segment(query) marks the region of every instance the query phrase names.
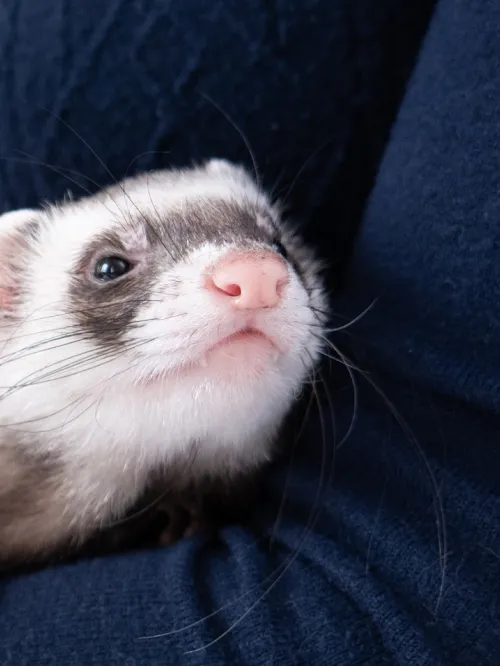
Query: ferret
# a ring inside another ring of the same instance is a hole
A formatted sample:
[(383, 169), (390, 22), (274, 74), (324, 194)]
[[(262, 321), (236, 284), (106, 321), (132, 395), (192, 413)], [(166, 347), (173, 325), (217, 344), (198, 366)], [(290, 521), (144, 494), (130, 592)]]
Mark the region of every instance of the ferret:
[(94, 194), (38, 208), (9, 212), (0, 217), (0, 561), (6, 563), (42, 559), (64, 548), (77, 549), (111, 524), (119, 522), (155, 483), (170, 493), (239, 482), (273, 459), (279, 429), (321, 356), (327, 303), (319, 259), (284, 220), (279, 203), (273, 202), (245, 168), (218, 158), (188, 168), (160, 170), (131, 177)]

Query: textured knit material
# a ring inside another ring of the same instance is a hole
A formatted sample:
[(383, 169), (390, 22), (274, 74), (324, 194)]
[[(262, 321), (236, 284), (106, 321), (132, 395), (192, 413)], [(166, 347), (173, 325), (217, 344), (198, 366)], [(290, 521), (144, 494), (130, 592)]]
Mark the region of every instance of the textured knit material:
[[(266, 180), (272, 186), (281, 174), (285, 193), (304, 161), (322, 146), (291, 190), (289, 203), (335, 267), (346, 254), (365, 209), (346, 276), (333, 302), (339, 326), (372, 306), (352, 328), (332, 334), (332, 340), (363, 372), (351, 370), (357, 386), (356, 401), (349, 373), (333, 361), (322, 370), (318, 396), (322, 410), (312, 407), (290, 461), (269, 475), (260, 508), (250, 524), (227, 528), (212, 540), (197, 537), (170, 549), (99, 559), (0, 582), (0, 664), (53, 666), (134, 665), (494, 666), (500, 664), (500, 167), (497, 147), (500, 141), (500, 8), (495, 0), (441, 0), (434, 9), (421, 3), (320, 0), (260, 2), (103, 2), (10, 1), (0, 8), (0, 153), (10, 159), (17, 150), (52, 165), (90, 190), (112, 177), (74, 134), (44, 106), (78, 131), (117, 177), (123, 175), (134, 158), (144, 151), (170, 151), (138, 157), (134, 169), (177, 163), (213, 154), (249, 161), (240, 137), (220, 112), (195, 91), (207, 92), (247, 135)], [(7, 159), (0, 166), (0, 205), (5, 209), (59, 196), (69, 184), (61, 173)]]

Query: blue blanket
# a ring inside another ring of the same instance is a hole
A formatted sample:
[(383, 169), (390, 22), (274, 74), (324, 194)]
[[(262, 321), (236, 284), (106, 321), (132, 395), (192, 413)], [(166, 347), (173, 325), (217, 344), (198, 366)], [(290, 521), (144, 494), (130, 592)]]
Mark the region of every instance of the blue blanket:
[[(0, 7), (0, 202), (3, 210), (59, 197), (67, 188), (91, 191), (125, 172), (218, 155), (250, 162), (243, 140), (226, 115), (247, 135), (267, 184), (288, 195), (292, 210), (304, 220), (304, 231), (330, 259), (336, 325), (371, 309), (348, 330), (332, 334), (332, 342), (363, 372), (349, 372), (338, 363), (325, 364), (319, 408), (310, 414), (292, 461), (270, 474), (260, 510), (251, 523), (223, 530), (214, 541), (197, 537), (170, 549), (99, 559), (0, 582), (0, 664), (56, 666), (200, 664), (204, 666), (317, 665), (481, 666), (500, 664), (500, 162), (500, 6), (494, 1), (441, 0), (437, 3), (356, 0), (232, 1), (173, 0), (88, 2), (9, 0)], [(282, 497), (286, 500), (279, 524), (275, 520)], [(225, 114), (199, 93), (210, 96)]]

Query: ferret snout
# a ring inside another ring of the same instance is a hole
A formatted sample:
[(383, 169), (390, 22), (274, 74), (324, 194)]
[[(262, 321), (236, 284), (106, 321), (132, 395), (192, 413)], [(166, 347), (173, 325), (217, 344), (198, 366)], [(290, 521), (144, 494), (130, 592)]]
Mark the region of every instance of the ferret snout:
[(252, 310), (276, 307), (280, 302), (289, 280), (288, 268), (283, 260), (278, 254), (271, 252), (248, 252), (232, 254), (215, 265), (207, 279), (206, 286), (216, 297), (224, 299), (234, 308), (244, 310)]

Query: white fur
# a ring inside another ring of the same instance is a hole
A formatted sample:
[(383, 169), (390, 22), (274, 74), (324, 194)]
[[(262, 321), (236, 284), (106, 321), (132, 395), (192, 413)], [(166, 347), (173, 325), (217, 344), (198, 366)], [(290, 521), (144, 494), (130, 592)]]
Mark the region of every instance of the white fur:
[[(93, 339), (83, 338), (71, 311), (68, 295), (69, 278), (83, 246), (106, 228), (121, 229), (124, 217), (138, 210), (147, 215), (188, 204), (191, 198), (268, 202), (245, 172), (216, 159), (204, 169), (182, 172), (161, 172), (123, 183), (128, 195), (113, 187), (105, 198), (90, 198), (36, 214), (43, 222), (40, 245), (27, 259), (27, 294), (19, 323), (0, 329), (0, 424), (23, 434), (25, 441), (43, 451), (53, 451), (62, 457), (67, 468), (65, 495), (66, 511), (75, 513), (75, 522), (87, 515), (102, 519), (125, 510), (141, 490), (149, 472), (160, 464), (185, 465), (186, 480), (200, 474), (229, 474), (256, 467), (271, 456), (274, 434), (318, 357), (320, 344), (313, 332), (319, 321), (309, 306), (309, 297), (293, 269), (280, 307), (250, 316), (221, 305), (204, 287), (204, 276), (215, 262), (234, 249), (230, 243), (220, 248), (208, 243), (190, 252), (183, 261), (162, 270), (150, 300), (145, 300), (135, 318), (146, 323), (126, 333), (132, 348), (113, 355), (100, 350)], [(235, 362), (233, 371), (220, 375), (203, 366), (203, 354), (210, 345), (250, 324), (278, 341), (282, 353), (274, 355), (264, 350), (255, 363)], [(32, 210), (12, 216), (8, 231), (34, 215)], [(146, 244), (139, 226), (129, 240), (135, 246)], [(321, 292), (315, 291), (311, 301), (323, 307)], [(155, 374), (163, 378), (152, 385), (143, 385)], [(75, 336), (50, 342), (65, 332)]]

